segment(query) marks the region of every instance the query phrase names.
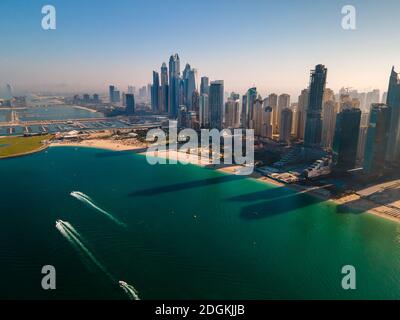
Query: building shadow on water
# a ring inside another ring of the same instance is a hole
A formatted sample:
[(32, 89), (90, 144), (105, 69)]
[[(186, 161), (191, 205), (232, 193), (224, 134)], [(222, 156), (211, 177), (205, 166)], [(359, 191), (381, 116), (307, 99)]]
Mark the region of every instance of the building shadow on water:
[(284, 187), (276, 187), (278, 188), (269, 189), (253, 193), (236, 196), (229, 199), (230, 201), (245, 202), (249, 203), (254, 202), (253, 204), (248, 204), (241, 209), (240, 217), (246, 220), (253, 220), (266, 218), (301, 209), (305, 207), (317, 204), (326, 200), (321, 197), (312, 196), (310, 191), (297, 192)]
[(212, 178), (196, 180), (187, 182), (166, 185), (160, 187), (150, 188), (133, 192), (128, 195), (129, 197), (146, 196), (152, 196), (165, 193), (173, 192), (201, 187), (205, 187), (207, 186), (236, 181), (244, 179), (244, 176), (232, 175), (225, 175), (227, 176), (214, 177)]

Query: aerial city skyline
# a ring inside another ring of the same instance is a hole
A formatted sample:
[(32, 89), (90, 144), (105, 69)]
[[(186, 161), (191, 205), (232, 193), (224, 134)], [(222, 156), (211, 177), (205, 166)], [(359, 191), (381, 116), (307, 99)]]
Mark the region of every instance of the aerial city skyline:
[(49, 3), (36, 0), (4, 0), (0, 2), (2, 41), (0, 53), (0, 237), (0, 300), (135, 300), (129, 306), (140, 306), (140, 300), (149, 300), (149, 317), (237, 317), (250, 315), (250, 300), (398, 299), (400, 295), (400, 83), (399, 0), (314, 1), (232, 0), (112, 0), (53, 0)]
[[(378, 88), (368, 92), (359, 92), (351, 88), (342, 88), (336, 93), (331, 89), (326, 87), (328, 76), (328, 68), (320, 63), (310, 73), (309, 86), (301, 91), (296, 102), (291, 102), (291, 96), (286, 93), (271, 93), (263, 98), (258, 92), (256, 87), (251, 87), (243, 94), (235, 92), (228, 93), (224, 91), (224, 80), (218, 79), (213, 80), (206, 76), (198, 76), (197, 70), (187, 63), (181, 73), (181, 62), (178, 54), (172, 54), (169, 59), (168, 68), (166, 62), (162, 63), (160, 69), (152, 72), (153, 82), (145, 87), (140, 88), (142, 97), (147, 90), (147, 97), (150, 101), (149, 107), (153, 113), (168, 114), (170, 119), (177, 119), (180, 127), (187, 127), (198, 130), (204, 128), (219, 129), (254, 129), (255, 136), (294, 145), (301, 142), (306, 151), (305, 155), (295, 154), (299, 152), (295, 148), (292, 153), (297, 161), (317, 160), (310, 168), (311, 172), (320, 159), (328, 159), (326, 151), (331, 154), (329, 166), (334, 168), (336, 172), (344, 172), (363, 166), (365, 175), (378, 177), (382, 175), (385, 167), (399, 165), (400, 153), (400, 81), (393, 65), (389, 78), (388, 91), (381, 93)], [(109, 103), (120, 102), (119, 90), (115, 98), (114, 86), (110, 86)], [(129, 96), (134, 96), (136, 88), (129, 87)], [(134, 110), (134, 106), (129, 107)]]

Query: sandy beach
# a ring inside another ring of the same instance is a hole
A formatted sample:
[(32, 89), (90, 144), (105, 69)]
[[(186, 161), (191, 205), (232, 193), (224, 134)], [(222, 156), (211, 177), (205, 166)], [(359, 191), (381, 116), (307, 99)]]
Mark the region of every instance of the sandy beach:
[[(348, 207), (351, 210), (369, 213), (393, 221), (400, 222), (400, 216), (393, 213), (396, 208), (390, 205), (382, 205), (356, 194), (347, 195), (333, 200), (324, 190), (318, 187), (306, 187), (295, 184), (285, 184), (264, 176), (259, 173), (254, 171), (249, 177), (261, 182), (280, 187), (287, 187), (299, 193), (306, 193), (324, 200), (325, 201), (330, 201), (336, 205)], [(127, 139), (121, 140), (105, 139), (99, 138), (90, 139), (79, 141), (71, 141), (55, 142), (51, 143), (50, 147), (83, 147), (96, 148), (117, 151), (139, 150), (138, 154), (147, 155), (145, 151), (140, 150), (148, 147), (146, 143), (139, 142), (135, 139)], [(194, 165), (205, 166), (229, 174), (234, 174), (243, 167), (239, 165), (216, 165), (210, 164), (209, 160), (198, 156), (195, 154), (190, 154), (173, 150), (167, 150), (148, 154), (153, 157), (179, 161), (185, 161)]]
[(103, 149), (115, 151), (120, 151), (135, 150), (145, 148), (147, 144), (133, 143), (126, 140), (119, 140), (103, 139), (97, 138), (99, 139), (91, 139), (79, 141), (74, 141), (52, 142), (51, 147), (85, 147)]

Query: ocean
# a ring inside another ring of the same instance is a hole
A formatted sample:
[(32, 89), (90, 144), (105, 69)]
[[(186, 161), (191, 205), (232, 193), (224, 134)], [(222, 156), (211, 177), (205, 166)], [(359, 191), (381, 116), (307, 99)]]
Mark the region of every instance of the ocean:
[[(135, 289), (139, 299), (396, 299), (400, 298), (400, 224), (365, 213), (342, 212), (336, 205), (286, 188), (269, 185), (249, 178), (221, 173), (214, 170), (190, 165), (149, 165), (144, 156), (128, 152), (120, 152), (86, 148), (56, 147), (33, 155), (0, 161), (0, 299), (130, 299), (132, 295), (117, 284), (121, 279)], [(56, 290), (43, 290), (41, 268), (50, 264), (56, 268)], [(356, 290), (344, 290), (340, 284), (344, 275), (340, 272), (346, 264), (356, 268)]]

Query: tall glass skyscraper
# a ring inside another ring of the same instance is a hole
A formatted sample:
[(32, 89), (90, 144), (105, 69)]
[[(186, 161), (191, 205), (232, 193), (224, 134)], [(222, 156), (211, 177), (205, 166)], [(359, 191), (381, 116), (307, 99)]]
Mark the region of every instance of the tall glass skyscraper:
[(357, 108), (352, 108), (350, 109), (345, 109), (337, 115), (334, 139), (333, 144), (333, 151), (334, 161), (336, 168), (341, 171), (346, 171), (354, 168), (356, 163), (356, 159), (358, 143), (361, 115), (361, 110)]
[(168, 69), (165, 63), (163, 63), (161, 67), (161, 94), (160, 109), (161, 112), (168, 112), (169, 108), (168, 103), (169, 103), (168, 98), (169, 95), (168, 90)]
[(171, 118), (176, 119), (178, 115), (180, 84), (180, 60), (178, 54), (175, 54), (170, 57), (169, 64), (169, 114)]
[(308, 89), (303, 89), (305, 90), (302, 90), (300, 95), (298, 99), (297, 116), (297, 134), (296, 134), (298, 139), (304, 139), (305, 126), (306, 118), (306, 112), (308, 105), (309, 92)]
[(129, 115), (133, 115), (135, 112), (135, 101), (134, 94), (130, 93), (129, 93), (125, 95), (126, 101), (126, 114)]
[(391, 121), (390, 126), (388, 148), (386, 158), (389, 163), (395, 163), (400, 164), (400, 81), (398, 73), (394, 72), (394, 66), (391, 71), (387, 96), (387, 104), (391, 109)]
[(209, 109), (209, 103), (208, 94), (202, 94), (200, 95), (199, 104), (199, 117), (200, 127), (203, 128), (208, 128), (209, 126), (209, 120), (210, 116)]
[(151, 101), (152, 111), (154, 112), (158, 112), (159, 110), (159, 76), (158, 72), (154, 71), (153, 72), (153, 83), (151, 87)]
[(244, 128), (250, 128), (251, 126), (251, 122), (253, 118), (254, 110), (253, 111), (255, 100), (256, 102), (257, 96), (257, 89), (254, 87), (247, 90), (245, 107), (242, 111), (242, 119), (245, 119), (245, 123)]
[(200, 91), (200, 95), (206, 94), (209, 95), (209, 78), (204, 76), (201, 79)]
[(186, 64), (183, 74), (183, 103), (188, 108), (186, 109), (191, 110), (192, 106), (192, 98), (193, 94), (196, 89), (196, 70), (191, 68), (189, 64)]
[(215, 128), (219, 130), (223, 129), (222, 128), (223, 118), (224, 96), (224, 84), (223, 80), (219, 80), (215, 81), (212, 81), (210, 85), (209, 105), (210, 119), (210, 124), (211, 130)]
[(387, 149), (394, 146), (388, 144), (390, 131), (391, 108), (383, 104), (372, 104), (371, 108), (366, 140), (365, 144), (363, 169), (366, 174), (379, 176), (383, 173), (385, 162), (385, 155), (387, 155)]
[(114, 85), (110, 85), (109, 88), (109, 102), (112, 103), (114, 102), (114, 95), (115, 87)]
[(321, 143), (322, 127), (322, 116), (321, 118), (322, 111), (323, 97), (326, 83), (327, 73), (327, 68), (323, 65), (319, 64), (311, 72), (309, 90), (309, 100), (308, 104), (305, 130), (304, 145), (314, 147), (319, 147)]
[(281, 111), (280, 122), (280, 126), (279, 140), (283, 142), (289, 143), (290, 142), (291, 134), (292, 123), (293, 117), (293, 113), (291, 109), (289, 108), (285, 108)]

